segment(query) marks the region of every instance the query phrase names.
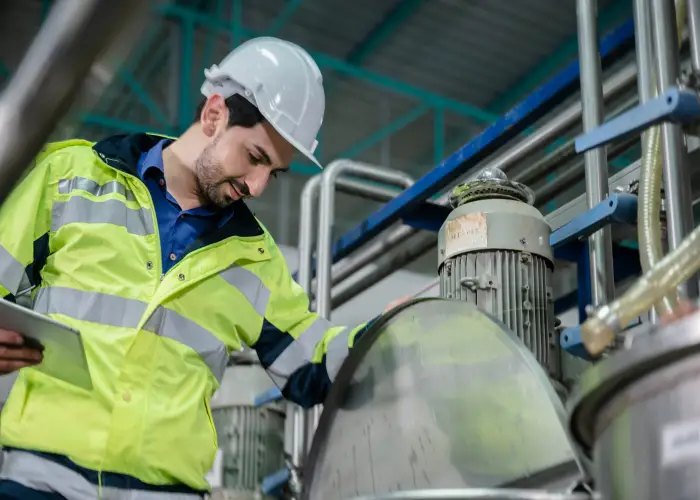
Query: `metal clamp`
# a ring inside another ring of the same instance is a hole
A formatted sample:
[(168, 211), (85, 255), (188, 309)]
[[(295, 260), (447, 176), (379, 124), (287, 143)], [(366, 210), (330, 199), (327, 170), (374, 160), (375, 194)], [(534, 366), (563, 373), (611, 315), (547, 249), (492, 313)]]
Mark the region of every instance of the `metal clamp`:
[(673, 87), (661, 95), (610, 120), (599, 127), (575, 139), (575, 149), (578, 154), (607, 144), (617, 139), (625, 138), (641, 132), (646, 129), (663, 122), (669, 122), (683, 124), (689, 124), (695, 122), (700, 116), (700, 99), (697, 92), (693, 90)]
[[(584, 345), (581, 337), (580, 326), (575, 326), (577, 327), (566, 328), (561, 332), (560, 339), (560, 344), (561, 348), (573, 356), (589, 361), (593, 361), (595, 358), (591, 357)], [(636, 327), (642, 324), (641, 319), (637, 319), (630, 324), (624, 331), (626, 331)]]

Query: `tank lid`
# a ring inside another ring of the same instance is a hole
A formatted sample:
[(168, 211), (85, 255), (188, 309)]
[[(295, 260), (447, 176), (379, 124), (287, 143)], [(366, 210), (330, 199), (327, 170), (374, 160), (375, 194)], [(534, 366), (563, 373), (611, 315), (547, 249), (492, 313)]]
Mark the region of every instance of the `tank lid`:
[(509, 199), (523, 202), (533, 206), (535, 201), (535, 197), (534, 193), (530, 188), (519, 182), (510, 180), (503, 171), (495, 167), (486, 167), (480, 171), (476, 178), (470, 180), (455, 187), (450, 195), (449, 201), (452, 207), (456, 208), (461, 205), (483, 199), (491, 199), (496, 198)]

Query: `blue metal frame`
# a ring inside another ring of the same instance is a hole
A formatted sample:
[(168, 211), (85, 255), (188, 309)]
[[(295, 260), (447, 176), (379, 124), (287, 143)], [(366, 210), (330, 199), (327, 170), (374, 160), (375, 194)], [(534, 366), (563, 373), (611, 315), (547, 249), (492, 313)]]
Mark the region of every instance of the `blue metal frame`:
[(608, 121), (599, 127), (576, 138), (575, 145), (578, 154), (609, 143), (617, 139), (625, 138), (640, 133), (648, 128), (663, 122), (670, 122), (682, 124), (693, 123), (700, 115), (700, 99), (696, 91), (674, 88), (669, 89), (661, 95), (622, 114)]
[(637, 203), (637, 197), (630, 194), (614, 193), (605, 200), (588, 211), (575, 218), (560, 228), (553, 232), (549, 242), (555, 250), (555, 258), (567, 260), (573, 260), (565, 252), (568, 248), (569, 243), (578, 242), (594, 233), (606, 225), (613, 223), (632, 224), (636, 223)]
[[(333, 247), (333, 260), (337, 261), (358, 248), (395, 222), (414, 211), (420, 204), (458, 178), (508, 141), (527, 128), (571, 94), (579, 86), (579, 72), (578, 61), (574, 61), (550, 81), (546, 83), (495, 123), (420, 179), (413, 185), (338, 240)], [(608, 65), (634, 45), (634, 25), (631, 19), (613, 31), (601, 41), (601, 57), (604, 65)]]
[(287, 484), (291, 477), (290, 470), (286, 467), (270, 475), (263, 478), (261, 488), (262, 493), (267, 496), (279, 498), (282, 492), (284, 485)]

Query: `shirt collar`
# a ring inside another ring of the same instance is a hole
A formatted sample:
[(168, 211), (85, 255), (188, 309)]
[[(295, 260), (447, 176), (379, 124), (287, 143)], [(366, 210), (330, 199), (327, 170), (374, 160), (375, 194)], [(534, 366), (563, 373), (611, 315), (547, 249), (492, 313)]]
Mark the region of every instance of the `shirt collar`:
[(173, 142), (175, 142), (171, 139), (164, 139), (160, 141), (148, 151), (143, 154), (140, 160), (137, 170), (138, 175), (141, 180), (145, 180), (146, 173), (152, 169), (157, 169), (162, 174), (164, 174), (163, 150)]

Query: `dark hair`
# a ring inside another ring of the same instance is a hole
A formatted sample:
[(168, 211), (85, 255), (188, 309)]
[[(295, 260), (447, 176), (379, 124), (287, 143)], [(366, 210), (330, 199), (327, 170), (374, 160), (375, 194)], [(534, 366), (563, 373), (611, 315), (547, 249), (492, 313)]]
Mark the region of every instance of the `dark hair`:
[[(236, 94), (224, 100), (229, 112), (228, 123), (229, 127), (238, 126), (246, 128), (251, 128), (265, 120), (263, 116), (257, 108), (242, 96)], [(207, 101), (206, 98), (201, 101), (197, 107), (194, 123), (199, 123), (203, 109)]]

